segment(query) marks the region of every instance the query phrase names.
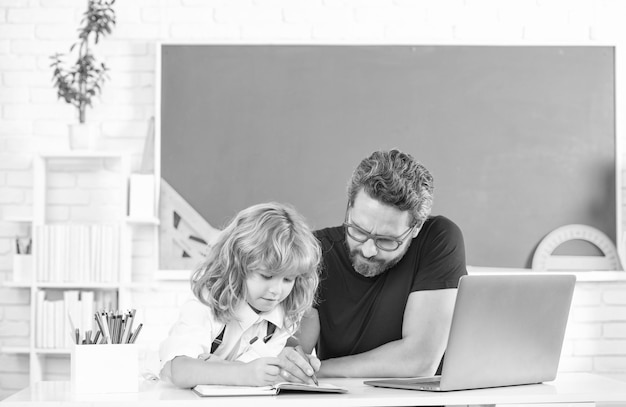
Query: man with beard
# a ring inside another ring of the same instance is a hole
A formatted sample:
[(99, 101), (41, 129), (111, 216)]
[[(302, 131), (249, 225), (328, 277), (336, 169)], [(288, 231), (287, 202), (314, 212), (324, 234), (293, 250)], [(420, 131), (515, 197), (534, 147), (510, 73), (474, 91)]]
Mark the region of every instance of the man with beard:
[[(316, 235), (322, 244), (323, 260), (317, 306), (303, 319), (298, 338), (305, 351), (310, 352), (315, 346), (320, 362), (310, 359), (319, 377), (398, 377), (429, 376), (435, 374), (445, 350), (459, 278), (466, 273), (464, 241), (461, 231), (452, 221), (442, 216), (431, 216), (433, 197), (433, 179), (428, 170), (409, 155), (397, 150), (375, 152), (358, 165), (348, 186), (348, 203), (343, 225), (317, 231)], [(289, 381), (303, 376), (296, 365), (303, 366), (303, 360), (295, 360), (293, 365), (285, 367), (281, 374)]]

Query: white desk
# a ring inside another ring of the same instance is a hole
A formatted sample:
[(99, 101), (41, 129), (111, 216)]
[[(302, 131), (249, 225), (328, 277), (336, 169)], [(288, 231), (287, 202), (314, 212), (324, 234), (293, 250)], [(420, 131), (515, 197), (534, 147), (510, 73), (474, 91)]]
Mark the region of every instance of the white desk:
[(0, 407), (13, 407), (31, 405), (84, 407), (89, 406), (112, 407), (141, 406), (149, 407), (178, 406), (189, 406), (198, 407), (203, 405), (222, 406), (233, 406), (252, 405), (256, 407), (275, 406), (296, 407), (367, 406), (417, 406), (440, 405), (482, 405), (538, 403), (578, 403), (611, 402), (626, 401), (626, 382), (584, 373), (561, 374), (555, 381), (542, 384), (441, 393), (389, 389), (371, 387), (363, 384), (363, 379), (325, 379), (323, 380), (350, 389), (348, 394), (283, 393), (277, 396), (201, 398), (188, 390), (183, 390), (160, 382), (145, 382), (141, 384), (139, 393), (130, 394), (108, 394), (85, 396), (76, 396), (71, 394), (69, 382), (40, 382), (11, 396), (0, 403)]

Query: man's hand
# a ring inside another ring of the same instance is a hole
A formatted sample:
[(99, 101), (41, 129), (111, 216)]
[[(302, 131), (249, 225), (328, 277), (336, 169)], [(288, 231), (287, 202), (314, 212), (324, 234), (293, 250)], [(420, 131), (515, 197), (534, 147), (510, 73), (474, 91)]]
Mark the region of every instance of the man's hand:
[(320, 360), (316, 357), (311, 355), (303, 355), (294, 348), (292, 347), (285, 347), (278, 356), (280, 360), (280, 375), (283, 380), (292, 382), (301, 383), (314, 384), (312, 377), (320, 368), (321, 364)]

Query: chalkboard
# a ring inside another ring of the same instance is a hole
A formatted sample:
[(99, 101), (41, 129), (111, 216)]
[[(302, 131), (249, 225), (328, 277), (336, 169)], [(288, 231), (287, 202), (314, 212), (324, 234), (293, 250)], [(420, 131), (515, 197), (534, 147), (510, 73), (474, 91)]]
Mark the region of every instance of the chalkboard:
[(160, 94), (161, 176), (214, 227), (221, 228), (238, 210), (253, 204), (270, 200), (292, 203), (315, 228), (341, 224), (344, 219), (347, 181), (358, 162), (374, 150), (398, 148), (413, 155), (431, 170), (435, 180), (434, 214), (443, 214), (457, 223), (464, 232), (468, 266), (529, 267), (534, 248), (547, 233), (560, 226), (575, 223), (592, 226), (604, 232), (615, 242), (616, 231), (615, 188), (615, 49), (609, 46), (458, 46), (358, 45), (161, 45)]

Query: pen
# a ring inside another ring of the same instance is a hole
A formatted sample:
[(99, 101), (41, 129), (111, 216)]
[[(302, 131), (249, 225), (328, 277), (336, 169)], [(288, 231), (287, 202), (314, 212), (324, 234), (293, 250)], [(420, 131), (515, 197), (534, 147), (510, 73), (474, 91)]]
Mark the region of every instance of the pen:
[[(235, 358), (237, 359), (247, 352), (253, 344), (254, 344), (260, 339), (258, 338), (260, 337), (256, 336), (252, 338), (248, 342), (250, 346), (248, 346), (245, 350), (238, 354), (239, 355)], [(205, 361), (209, 358), (206, 358)]]
[(140, 332), (143, 325), (143, 323), (140, 323), (137, 328), (136, 330), (132, 336), (129, 341), (130, 344), (134, 343), (137, 337)]
[(108, 328), (108, 322), (103, 319), (107, 317), (106, 316), (103, 312), (101, 315), (100, 313), (100, 321), (103, 329), (102, 333), (105, 339), (105, 343), (113, 344), (112, 343), (109, 329)]
[[(294, 349), (303, 357), (308, 361), (308, 358), (299, 344)], [(314, 372), (311, 376), (312, 379), (316, 386), (319, 386), (319, 383), (315, 374)]]
[(120, 315), (114, 315), (113, 318), (114, 336), (113, 343), (115, 344), (119, 344), (120, 342), (120, 332), (121, 324)]
[(111, 315), (108, 315), (109, 321), (109, 329), (111, 341), (112, 345), (117, 343), (116, 338), (117, 326), (116, 321), (116, 317), (112, 312)]
[[(290, 332), (286, 330), (279, 333), (281, 334), (276, 335), (275, 339), (279, 339), (282, 340), (286, 337), (288, 339), (292, 338), (296, 341), (298, 341), (298, 339), (295, 335)], [(300, 345), (298, 345), (294, 347), (295, 350), (308, 361), (308, 358), (304, 352)], [(314, 372), (312, 376), (312, 379), (317, 386), (319, 386), (319, 384), (316, 376)], [(287, 346), (292, 346), (288, 344)]]
[(122, 314), (118, 316), (118, 344), (122, 344), (123, 343), (122, 340), (126, 322), (123, 314)]
[(96, 322), (98, 327), (98, 331), (97, 334), (102, 334), (104, 339), (104, 330), (101, 321), (100, 321), (98, 313), (94, 313), (94, 318)]
[[(113, 316), (108, 314), (110, 313), (108, 312), (107, 311), (104, 315), (105, 321), (103, 320), (106, 323), (107, 327), (106, 327), (108, 335), (107, 336), (111, 344), (114, 344), (114, 333), (115, 335), (114, 326), (114, 320)], [(111, 313), (112, 314), (112, 310)]]
[(133, 321), (135, 316), (136, 310), (132, 309), (127, 317), (127, 321), (125, 330), (126, 330), (125, 334), (123, 338), (123, 343), (127, 343), (130, 339), (132, 333)]
[(127, 320), (126, 314), (123, 314), (121, 317), (121, 325), (119, 342), (121, 344), (125, 343), (124, 342), (124, 337), (126, 332), (126, 328)]

